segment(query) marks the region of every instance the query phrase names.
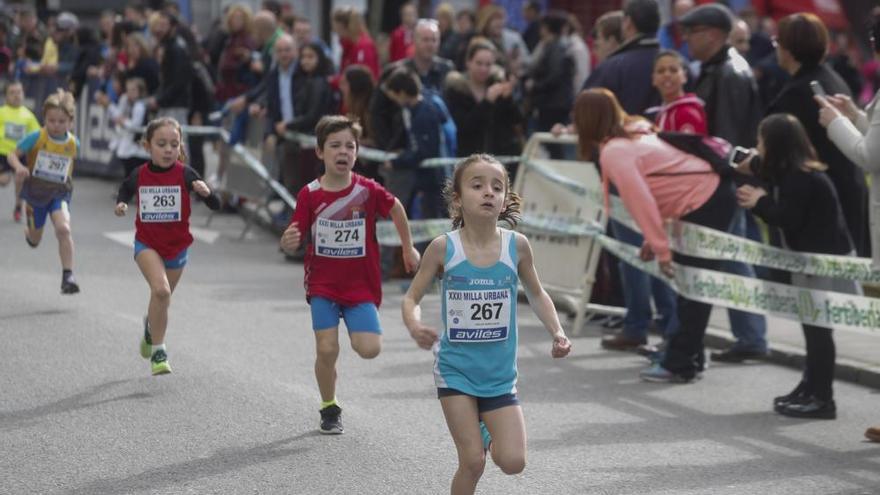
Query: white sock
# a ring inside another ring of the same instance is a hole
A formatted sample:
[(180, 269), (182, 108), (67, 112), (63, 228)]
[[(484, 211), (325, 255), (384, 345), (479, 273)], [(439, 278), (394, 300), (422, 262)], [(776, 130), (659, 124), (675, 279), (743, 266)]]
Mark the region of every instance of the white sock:
[(162, 344), (156, 345), (152, 345), (152, 350), (151, 354), (156, 354), (154, 353), (158, 350), (162, 350), (162, 351), (167, 353), (166, 348), (164, 343)]

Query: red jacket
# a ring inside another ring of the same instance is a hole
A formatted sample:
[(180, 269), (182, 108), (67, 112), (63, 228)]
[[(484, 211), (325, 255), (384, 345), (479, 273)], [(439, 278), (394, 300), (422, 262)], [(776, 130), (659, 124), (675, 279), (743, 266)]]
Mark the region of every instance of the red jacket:
[(660, 131), (680, 132), (703, 135), (708, 133), (707, 117), (704, 108), (704, 102), (692, 93), (688, 93), (669, 103), (656, 108), (659, 112), (654, 120)]
[(394, 62), (400, 60), (411, 57), (414, 51), (413, 38), (413, 31), (401, 25), (392, 32), (390, 41), (389, 52), (390, 62)]
[(340, 40), (342, 48), (342, 54), (339, 73), (342, 74), (349, 65), (359, 64), (367, 66), (373, 74), (375, 79), (378, 79), (380, 70), (377, 51), (374, 43), (372, 39), (367, 33), (363, 33), (356, 42), (344, 38)]

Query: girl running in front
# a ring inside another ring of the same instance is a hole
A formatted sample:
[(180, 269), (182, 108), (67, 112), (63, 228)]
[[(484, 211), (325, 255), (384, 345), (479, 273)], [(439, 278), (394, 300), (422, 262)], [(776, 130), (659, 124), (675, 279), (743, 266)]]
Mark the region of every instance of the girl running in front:
[(281, 248), (288, 253), (294, 253), (304, 239), (308, 243), (304, 265), (306, 296), (311, 308), (312, 324), (316, 341), (315, 373), (321, 397), (320, 432), (326, 434), (343, 434), (340, 407), (336, 398), (336, 363), (339, 351), (338, 332), (340, 316), (344, 319), (353, 349), (364, 359), (376, 358), (381, 348), (381, 327), (377, 316), (382, 297), (378, 242), (376, 236), (376, 216), (391, 217), (402, 242), (404, 263), (408, 272), (414, 272), (421, 256), (413, 246), (407, 216), (401, 203), (379, 184), (352, 172), (359, 148), (360, 128), (356, 122), (344, 116), (324, 116), (314, 129), (317, 139), (316, 155), (324, 162), (325, 174), (299, 190), (292, 222), (282, 236)]
[[(525, 236), (496, 226), (501, 219), (513, 227), (519, 218), (520, 199), (510, 188), (508, 175), (504, 166), (490, 155), (476, 154), (460, 161), (445, 192), (455, 230), (433, 240), (426, 251), (420, 267), (403, 301), (402, 312), (404, 322), (419, 346), (425, 349), (433, 349), (435, 357), (434, 374), (439, 399), (458, 453), (459, 465), (452, 481), (451, 494), (473, 494), (483, 471), (488, 450), (493, 460), (505, 474), (515, 474), (524, 470), (526, 459), (526, 435), (523, 415), (516, 392), (517, 369), (516, 364), (517, 333), (516, 318), (518, 281), (522, 282), (531, 305), (553, 339), (551, 355), (557, 359), (570, 353), (571, 345), (560, 324), (554, 305), (538, 279), (529, 242)], [(444, 332), (438, 337), (437, 330), (422, 323), (419, 303), (436, 276), (442, 277), (441, 297)]]
[(151, 157), (150, 161), (133, 170), (119, 188), (115, 210), (117, 216), (125, 215), (130, 200), (136, 195), (138, 208), (134, 249), (134, 259), (150, 287), (150, 298), (147, 315), (144, 319), (144, 333), (140, 346), (141, 357), (150, 359), (153, 376), (171, 373), (164, 342), (171, 296), (179, 281), (188, 257), (188, 247), (194, 242), (189, 230), (189, 219), (191, 211), (190, 190), (204, 198), (204, 203), (214, 211), (220, 207), (219, 199), (195, 171), (181, 163), (184, 158), (180, 124), (174, 118), (157, 118), (149, 123), (144, 134), (144, 145)]
[[(80, 141), (69, 131), (75, 117), (75, 101), (72, 94), (61, 89), (46, 98), (43, 107), (44, 127), (25, 136), (7, 156), (8, 163), (15, 170), (16, 180), (22, 183), (20, 199), (24, 202), (27, 221), (25, 240), (33, 249), (39, 245), (47, 217), (51, 218), (59, 245), (59, 252), (62, 268), (61, 294), (74, 294), (80, 291), (73, 274), (74, 243), (71, 235), (69, 205), (71, 199), (73, 167)], [(26, 165), (20, 160), (19, 155), (26, 155)]]

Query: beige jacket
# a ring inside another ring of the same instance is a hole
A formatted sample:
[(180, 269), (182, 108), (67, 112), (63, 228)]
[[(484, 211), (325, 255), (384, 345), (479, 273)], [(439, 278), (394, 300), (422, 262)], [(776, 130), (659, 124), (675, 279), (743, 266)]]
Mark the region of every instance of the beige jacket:
[(869, 214), (873, 265), (880, 270), (880, 107), (880, 90), (874, 98), (866, 108), (866, 112), (860, 112), (858, 117), (854, 123), (845, 117), (838, 117), (830, 123), (827, 130), (829, 138), (850, 160), (862, 168), (865, 172), (870, 174)]

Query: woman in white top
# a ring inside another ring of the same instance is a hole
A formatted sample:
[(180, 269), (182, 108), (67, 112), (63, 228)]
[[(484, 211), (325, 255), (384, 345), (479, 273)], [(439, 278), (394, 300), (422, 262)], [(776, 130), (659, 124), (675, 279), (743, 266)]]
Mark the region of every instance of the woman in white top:
[[(829, 138), (849, 159), (871, 175), (869, 203), (869, 214), (872, 256), (874, 267), (880, 269), (880, 90), (864, 110), (860, 110), (849, 97), (841, 94), (815, 97), (821, 108), (819, 118), (821, 124), (827, 128)], [(880, 58), (880, 13), (875, 12), (870, 34), (876, 58)], [(865, 436), (872, 441), (880, 443), (880, 425), (867, 428)]]

